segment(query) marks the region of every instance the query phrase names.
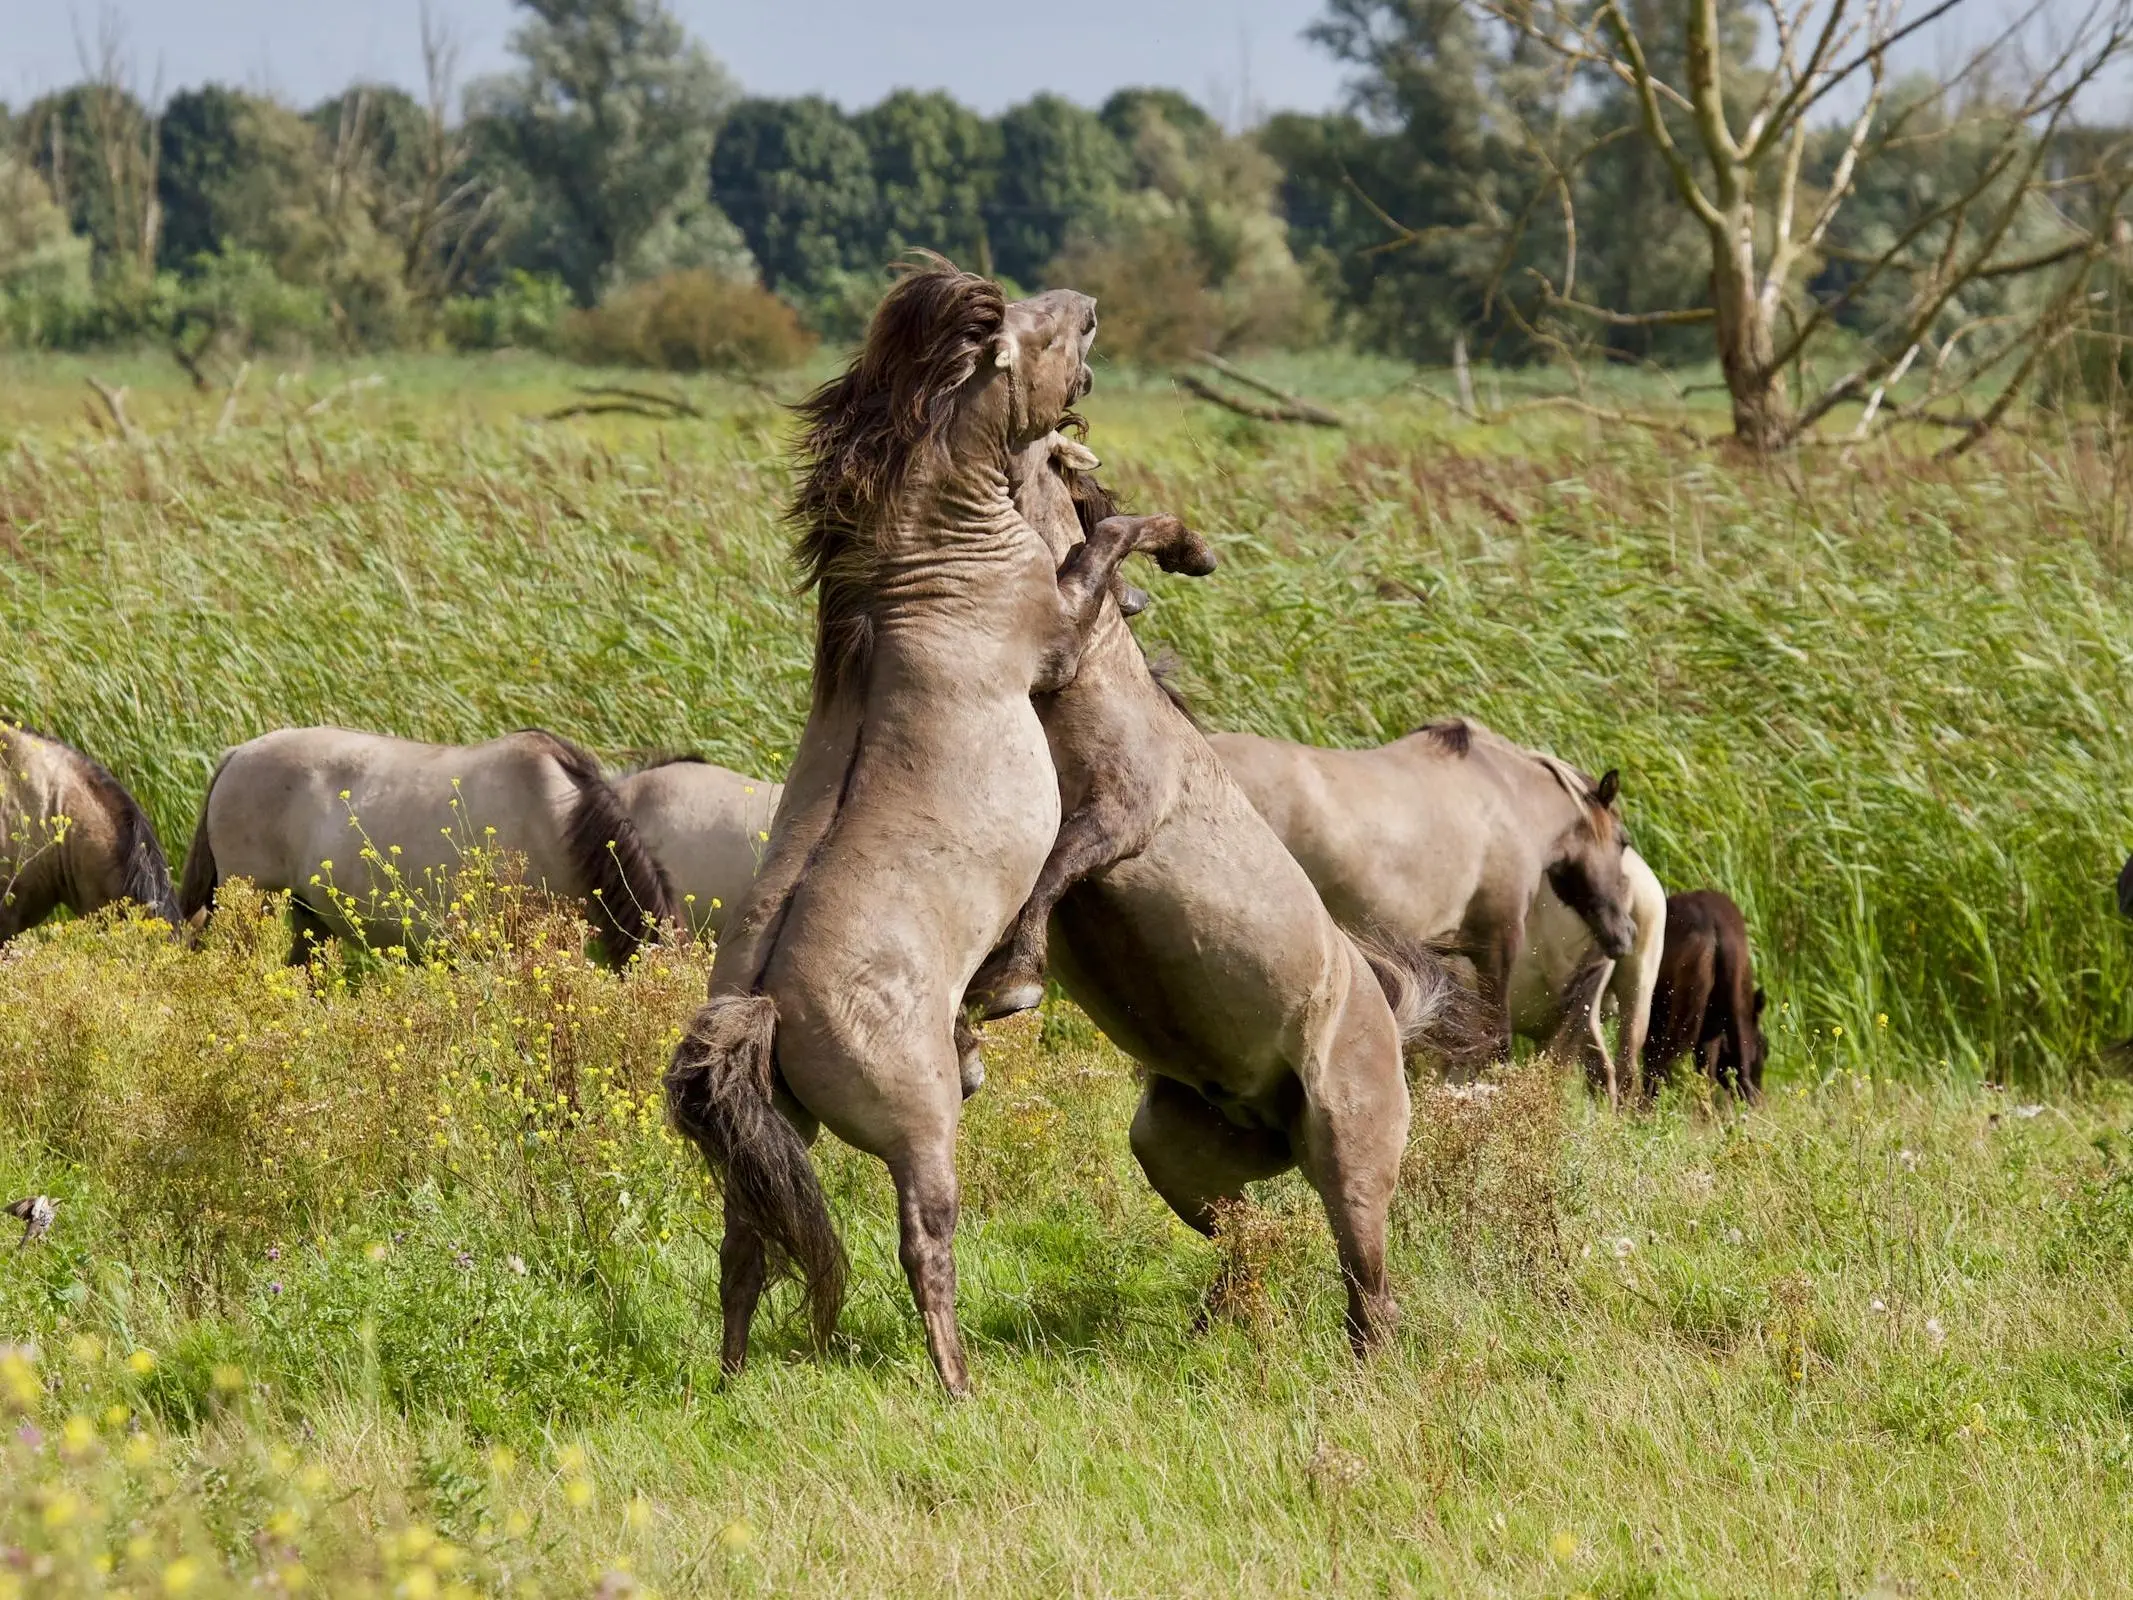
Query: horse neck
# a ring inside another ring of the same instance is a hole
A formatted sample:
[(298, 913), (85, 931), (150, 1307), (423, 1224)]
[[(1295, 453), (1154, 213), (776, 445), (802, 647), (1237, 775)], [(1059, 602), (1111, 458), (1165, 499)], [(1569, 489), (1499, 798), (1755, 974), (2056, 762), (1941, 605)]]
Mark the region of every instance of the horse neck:
[(1024, 648), (1031, 638), (1030, 603), (1053, 600), (1052, 567), (1042, 540), (1017, 511), (1000, 462), (958, 463), (954, 469), (914, 483), (881, 528), (875, 546), (872, 611), (878, 636), (926, 636), (947, 629), (971, 652), (985, 653), (989, 643)]

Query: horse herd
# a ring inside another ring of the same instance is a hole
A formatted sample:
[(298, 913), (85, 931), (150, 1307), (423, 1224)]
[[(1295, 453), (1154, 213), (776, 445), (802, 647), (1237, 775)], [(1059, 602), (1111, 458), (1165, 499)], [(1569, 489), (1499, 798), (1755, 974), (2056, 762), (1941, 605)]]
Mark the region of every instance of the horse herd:
[(581, 903), (610, 961), (683, 930), (718, 941), (709, 999), (688, 1027), (665, 1076), (669, 1115), (721, 1181), (723, 1362), (741, 1368), (758, 1299), (774, 1273), (799, 1276), (816, 1337), (831, 1334), (847, 1265), (807, 1149), (823, 1126), (886, 1163), (897, 1189), (901, 1254), (941, 1382), (956, 1395), (970, 1386), (955, 1315), (956, 1135), (962, 1102), (984, 1082), (977, 1022), (1033, 1008), (1053, 979), (1143, 1071), (1130, 1145), (1149, 1181), (1182, 1220), (1205, 1233), (1247, 1184), (1298, 1166), (1323, 1200), (1343, 1270), (1349, 1334), (1359, 1353), (1383, 1340), (1395, 1317), (1384, 1264), (1388, 1214), (1411, 1119), (1407, 1063), (1421, 1057), (1455, 1072), (1510, 1053), (1515, 1035), (1578, 1058), (1610, 1100), (1646, 1093), (1683, 1054), (1746, 1098), (1758, 1092), (1764, 1050), (1741, 913), (1713, 890), (1668, 897), (1625, 833), (1613, 771), (1597, 780), (1463, 718), (1437, 720), (1378, 750), (1326, 750), (1201, 728), (1143, 653), (1126, 619), (1148, 602), (1120, 573), (1133, 553), (1195, 579), (1215, 570), (1214, 550), (1174, 515), (1123, 515), (1100, 482), (1074, 406), (1089, 390), (1095, 302), (1065, 289), (1010, 303), (990, 281), (929, 258), (897, 280), (849, 367), (805, 402), (793, 526), (818, 611), (809, 715), (784, 785), (683, 757), (610, 779), (586, 752), (544, 731), (446, 747), (327, 727), (274, 731), (222, 757), (176, 887), (142, 810), (104, 767), (57, 741), (0, 723), (0, 941), (52, 912), (131, 900), (187, 933), (211, 916), (218, 884), (235, 876), (290, 895), (295, 961), (328, 937), (410, 946), (473, 845), (522, 856), (528, 880)]

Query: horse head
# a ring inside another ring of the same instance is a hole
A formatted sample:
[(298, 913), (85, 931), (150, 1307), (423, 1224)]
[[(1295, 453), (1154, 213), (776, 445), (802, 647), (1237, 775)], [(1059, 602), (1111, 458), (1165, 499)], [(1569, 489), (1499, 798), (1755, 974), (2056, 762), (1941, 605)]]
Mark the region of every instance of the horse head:
[(1545, 873), (1556, 894), (1583, 920), (1606, 955), (1617, 960), (1629, 952), (1634, 942), (1633, 887), (1623, 861), (1629, 838), (1616, 806), (1619, 789), (1619, 772), (1610, 768), (1595, 786), (1573, 775), (1564, 784), (1575, 800), (1577, 815), (1559, 836)]

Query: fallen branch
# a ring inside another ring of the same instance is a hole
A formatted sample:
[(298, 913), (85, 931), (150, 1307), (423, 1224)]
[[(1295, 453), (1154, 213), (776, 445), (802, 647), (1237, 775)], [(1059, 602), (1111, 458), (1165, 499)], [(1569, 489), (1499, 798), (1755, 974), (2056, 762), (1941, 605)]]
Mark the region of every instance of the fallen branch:
[(1600, 406), (1587, 401), (1568, 396), (1550, 396), (1519, 403), (1492, 415), (1488, 420), (1501, 421), (1522, 413), (1546, 409), (1563, 409), (1604, 421), (1629, 424), (1655, 431), (1674, 434), (1700, 446), (1706, 446), (1715, 442), (1712, 437), (1676, 419)]
[(1254, 375), (1210, 351), (1197, 352), (1196, 359), (1239, 384), (1263, 394), (1298, 413), (1292, 420), (1306, 421), (1323, 426), (1342, 426), (1342, 420), (1337, 414), (1323, 407), (1317, 406)]
[(541, 420), (552, 421), (571, 417), (610, 414), (640, 415), (662, 420), (699, 419), (702, 411), (683, 396), (617, 385), (578, 385), (575, 392), (588, 397), (544, 414)]
[(1255, 420), (1279, 423), (1293, 422), (1335, 428), (1343, 426), (1341, 419), (1324, 409), (1291, 399), (1275, 404), (1263, 404), (1228, 394), (1192, 372), (1181, 371), (1175, 375), (1176, 382), (1197, 397), (1235, 413)]
[(102, 401), (105, 410), (120, 436), (130, 443), (137, 444), (141, 443), (141, 435), (126, 414), (124, 402), (128, 391), (126, 386), (112, 387), (92, 374), (87, 376), (86, 381)]

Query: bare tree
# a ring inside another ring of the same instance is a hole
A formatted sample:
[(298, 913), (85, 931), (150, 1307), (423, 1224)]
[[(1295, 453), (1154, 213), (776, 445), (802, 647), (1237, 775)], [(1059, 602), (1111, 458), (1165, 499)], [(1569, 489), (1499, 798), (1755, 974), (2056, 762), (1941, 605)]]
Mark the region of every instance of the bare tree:
[(458, 43), (424, 3), (420, 16), (424, 77), (424, 121), (416, 187), (400, 206), (395, 229), (404, 242), (403, 280), (418, 301), (434, 306), (457, 290), (480, 263), (495, 238), (500, 196), (494, 187), (466, 175), (468, 151), (463, 126), (454, 122), (452, 102), (457, 88)]
[[(2004, 417), (2046, 355), (2079, 321), (2095, 266), (2114, 250), (2115, 219), (2133, 181), (2133, 147), (2123, 138), (2073, 138), (2077, 106), (2133, 48), (2133, 0), (2090, 0), (2041, 57), (2024, 62), (2044, 1), (2037, 2), (1930, 87), (1891, 96), (1890, 51), (1955, 11), (1965, 0), (1941, 0), (1908, 22), (1898, 0), (1758, 0), (1768, 26), (1761, 65), (1724, 48), (1719, 0), (1660, 0), (1640, 8), (1642, 31), (1622, 0), (1468, 0), (1478, 14), (1559, 62), (1562, 106), (1581, 82), (1620, 85), (1629, 124), (1520, 130), (1562, 218), (1563, 258), (1554, 272), (1538, 272), (1541, 306), (1561, 328), (1710, 324), (1738, 441), (1760, 452), (1790, 447), (1839, 405), (1861, 404), (1860, 433), (1884, 415), (1958, 428), (1963, 450)], [(1635, 313), (1578, 298), (1576, 184), (1581, 166), (1627, 130), (1642, 138), (1663, 162), (1675, 194), (1709, 240), (1708, 295), (1698, 304)], [(1878, 163), (1913, 163), (1934, 147), (1961, 152), (1959, 181), (1921, 201), (1893, 235), (1864, 250), (1831, 244), (1840, 214)], [(1853, 336), (1841, 373), (1822, 371), (1840, 324)], [(1888, 392), (1912, 373), (1923, 373), (1923, 394), (1899, 407)], [(1841, 264), (1840, 286), (1809, 293), (1810, 284), (1833, 259)], [(1844, 119), (1828, 117), (1837, 98), (1854, 99)], [(1990, 289), (1990, 314), (1969, 310)], [(1678, 66), (1657, 65), (1655, 42)]]
[[(134, 71), (122, 18), (109, 8), (100, 12), (94, 40), (76, 30), (76, 51), (85, 78), (78, 92), (86, 149), (72, 154), (92, 164), (103, 188), (112, 260), (145, 276), (152, 274), (162, 225), (157, 189), (159, 146), (154, 106), (161, 100), (159, 83), (144, 101), (133, 90)], [(57, 106), (46, 131), (55, 190), (66, 204), (69, 180), (63, 115)]]

